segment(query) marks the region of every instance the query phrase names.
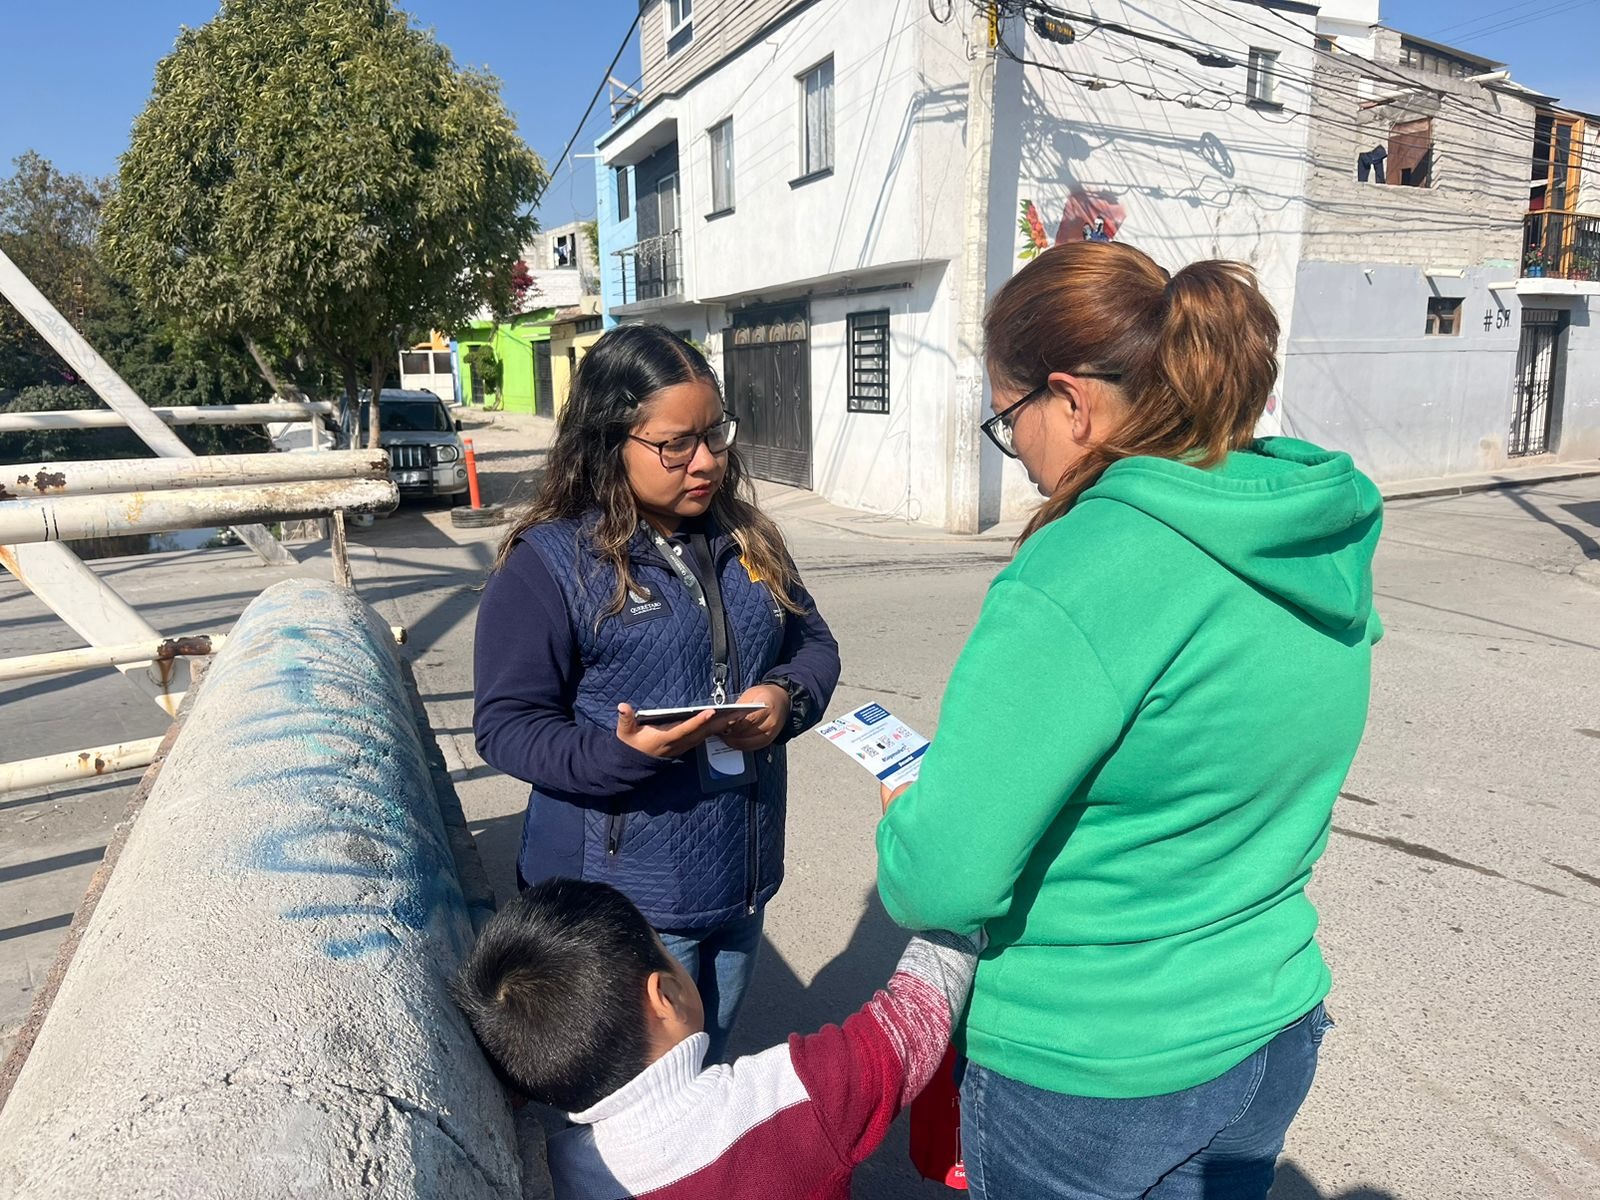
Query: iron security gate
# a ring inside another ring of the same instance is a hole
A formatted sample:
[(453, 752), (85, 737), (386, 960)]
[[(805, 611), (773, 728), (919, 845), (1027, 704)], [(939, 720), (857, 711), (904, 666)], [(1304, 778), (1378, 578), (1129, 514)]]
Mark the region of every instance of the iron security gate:
[(554, 417), (554, 397), (551, 347), (548, 341), (534, 343), (536, 376), (534, 403), (534, 410), (536, 415), (547, 417)]
[(1524, 308), (1522, 314), (1522, 328), (1515, 386), (1515, 404), (1508, 441), (1508, 456), (1521, 457), (1544, 454), (1550, 451), (1550, 432), (1565, 315), (1561, 310)]
[(741, 456), (756, 477), (803, 488), (811, 488), (811, 424), (809, 374), (809, 320), (807, 303), (803, 302), (747, 309), (733, 314), (731, 325), (724, 330), (724, 362), (729, 411), (740, 420), (738, 439)]

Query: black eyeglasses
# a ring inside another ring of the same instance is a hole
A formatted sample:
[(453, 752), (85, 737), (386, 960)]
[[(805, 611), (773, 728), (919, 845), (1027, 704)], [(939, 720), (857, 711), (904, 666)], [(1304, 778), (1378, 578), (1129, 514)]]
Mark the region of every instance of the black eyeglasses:
[(715, 456), (725, 454), (735, 442), (738, 425), (737, 418), (728, 418), (700, 433), (688, 434), (661, 442), (655, 442), (629, 433), (628, 438), (656, 450), (664, 469), (677, 470), (685, 468), (692, 462), (702, 441)]
[[(980, 428), (1001, 453), (1010, 458), (1017, 458), (1013, 426), (1016, 414), (1027, 405), (1045, 394), (1050, 386), (1048, 382), (1029, 392), (1015, 403), (981, 423)], [(1080, 371), (1071, 373), (1074, 378), (1119, 382), (1122, 377), (1122, 373), (1105, 373)]]

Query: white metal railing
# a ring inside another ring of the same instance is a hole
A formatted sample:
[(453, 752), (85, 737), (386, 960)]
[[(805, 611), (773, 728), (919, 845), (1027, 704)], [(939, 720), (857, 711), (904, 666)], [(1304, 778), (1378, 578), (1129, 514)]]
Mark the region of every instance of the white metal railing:
[[(342, 538), (343, 513), (388, 511), (398, 503), (398, 491), (387, 475), (387, 459), (382, 450), (28, 465), (4, 475), (32, 495), (13, 496), (0, 503), (0, 562), (93, 644), (81, 649), (0, 659), (0, 682), (115, 667), (173, 716), (188, 686), (186, 658), (212, 654), (224, 641), (220, 636), (160, 637), (114, 590), (62, 544), (63, 540), (198, 528), (241, 520), (332, 515), (337, 575), (347, 587), (351, 581)], [(0, 794), (145, 766), (151, 762), (162, 739), (151, 739), (0, 764)], [(25, 562), (26, 551), (60, 550), (60, 557)], [(230, 486), (194, 486), (198, 482), (222, 482)]]
[(397, 487), (387, 479), (323, 479), (228, 487), (196, 488), (165, 491), (130, 491), (96, 495), (22, 499), (0, 505), (0, 544), (15, 546), (30, 543), (70, 541), (113, 536), (158, 533), (236, 523), (322, 516), (335, 512), (364, 514), (388, 511), (398, 503)]
[[(270, 402), (257, 404), (157, 407), (146, 409), (168, 426), (214, 426), (313, 421), (333, 413), (334, 407), (330, 401), (313, 402)], [(0, 413), (0, 434), (52, 430), (119, 428), (129, 424), (123, 415), (111, 410), (57, 410), (53, 411)]]
[(0, 680), (5, 682), (127, 664), (166, 661), (182, 656), (213, 654), (226, 641), (222, 635), (201, 635), (182, 638), (168, 638), (155, 643), (142, 641), (113, 646), (95, 647), (0, 659)]
[[(194, 451), (160, 418), (42, 294), (4, 252), (0, 250), (0, 293), (121, 420), (136, 435), (160, 457), (195, 458)], [(260, 525), (244, 525), (234, 528), (239, 537), (267, 563), (285, 566), (293, 565), (295, 559)], [(321, 415), (308, 416), (312, 423), (313, 445), (318, 445)]]
[[(170, 715), (175, 715), (189, 684), (188, 658), (211, 653), (222, 640), (211, 636), (165, 638), (64, 543), (72, 539), (228, 525), (269, 565), (294, 566), (294, 557), (258, 522), (299, 517), (331, 517), (330, 534), (337, 582), (352, 585), (344, 541), (344, 512), (373, 513), (394, 508), (399, 498), (383, 450), (199, 457), (177, 437), (171, 426), (311, 422), (313, 447), (320, 447), (321, 423), (334, 407), (324, 402), (149, 408), (0, 251), (0, 295), (10, 301), (107, 405), (109, 409), (0, 414), (0, 434), (52, 429), (129, 428), (160, 457), (154, 459), (19, 464), (0, 472), (0, 566), (9, 571), (90, 644), (86, 648), (0, 660), (0, 681), (113, 667)], [(146, 766), (162, 741), (157, 738), (0, 764), (0, 793)]]
[(150, 764), (164, 739), (159, 736), (85, 750), (43, 756), (0, 764), (0, 795), (80, 779), (89, 779), (126, 770), (146, 767)]

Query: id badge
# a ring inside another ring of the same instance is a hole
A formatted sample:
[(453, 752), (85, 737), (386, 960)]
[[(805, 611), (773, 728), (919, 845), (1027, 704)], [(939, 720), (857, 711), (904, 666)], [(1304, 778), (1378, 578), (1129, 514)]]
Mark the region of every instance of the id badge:
[(696, 755), (702, 789), (706, 795), (713, 795), (751, 784), (756, 781), (756, 772), (753, 758), (750, 754), (730, 747), (717, 736), (709, 737), (697, 748)]

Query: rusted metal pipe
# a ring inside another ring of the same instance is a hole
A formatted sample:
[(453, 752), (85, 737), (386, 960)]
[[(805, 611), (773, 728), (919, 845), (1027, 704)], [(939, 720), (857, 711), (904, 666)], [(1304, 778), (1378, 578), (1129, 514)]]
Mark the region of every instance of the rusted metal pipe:
[[(168, 426), (255, 424), (310, 421), (316, 416), (333, 414), (332, 402), (320, 401), (307, 403), (277, 402), (233, 405), (154, 407), (148, 410)], [(129, 423), (121, 414), (108, 410), (53, 410), (27, 413), (0, 413), (0, 433), (123, 427)]]
[(335, 480), (242, 487), (201, 488), (178, 491), (155, 491), (42, 499), (22, 499), (0, 504), (0, 544), (47, 542), (143, 533), (299, 517), (322, 516), (338, 510), (365, 513), (387, 512), (398, 506), (398, 488), (388, 480)]
[(130, 742), (0, 764), (0, 795), (145, 767), (151, 763), (163, 737), (153, 737)]
[(176, 657), (205, 656), (216, 652), (226, 640), (221, 634), (167, 638), (154, 642), (142, 641), (9, 658), (0, 660), (0, 683), (112, 666), (140, 666), (155, 662), (169, 662)]
[[(147, 405), (42, 294), (4, 252), (0, 250), (0, 292), (110, 409), (112, 415), (160, 457), (179, 458), (194, 457), (194, 451)], [(259, 525), (240, 525), (234, 532), (268, 565), (293, 567), (297, 562), (284, 546)]]
[(138, 459), (26, 464), (0, 468), (0, 502), (11, 499), (117, 493), (335, 479), (384, 478), (389, 470), (388, 456), (381, 448), (318, 453), (250, 454), (174, 459)]
[[(151, 645), (161, 643), (164, 636), (140, 616), (116, 591), (61, 542), (12, 545), (0, 545), (0, 563), (91, 646), (116, 646), (133, 641)], [(122, 663), (118, 668), (133, 687), (153, 700), (170, 716), (175, 716), (188, 687), (188, 664), (180, 658), (147, 665)]]

